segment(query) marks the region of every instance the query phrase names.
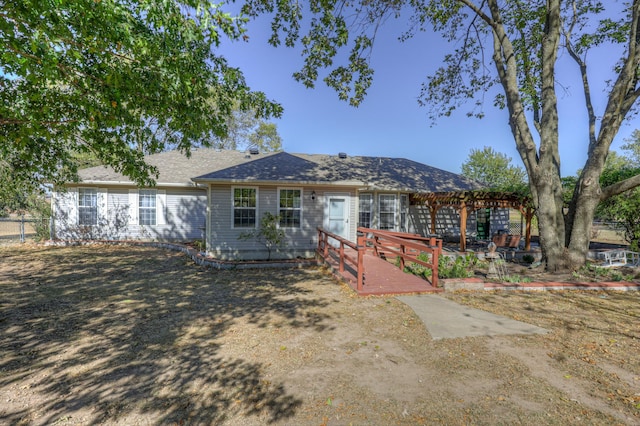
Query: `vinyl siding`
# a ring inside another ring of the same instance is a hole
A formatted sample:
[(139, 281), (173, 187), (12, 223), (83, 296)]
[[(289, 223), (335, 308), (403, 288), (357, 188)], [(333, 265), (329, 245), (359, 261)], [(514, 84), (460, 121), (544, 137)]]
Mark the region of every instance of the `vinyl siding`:
[[(301, 226), (297, 228), (282, 228), (285, 232), (285, 241), (281, 248), (272, 250), (272, 258), (280, 258), (313, 257), (317, 242), (317, 227), (323, 226), (325, 203), (325, 193), (344, 193), (350, 196), (349, 236), (351, 240), (355, 241), (356, 229), (356, 198), (354, 189), (337, 190), (333, 187), (304, 187), (292, 185), (280, 186), (256, 186), (248, 185), (211, 185), (210, 212), (210, 231), (208, 237), (208, 252), (215, 257), (222, 259), (246, 260), (266, 258), (268, 252), (265, 246), (254, 239), (244, 240), (239, 239), (241, 234), (251, 230), (244, 228), (233, 228), (232, 188), (249, 187), (254, 187), (258, 189), (256, 218), (258, 227), (261, 217), (267, 212), (277, 215), (279, 206), (278, 189), (301, 189), (302, 197)], [(316, 195), (315, 200), (311, 200), (312, 190)]]
[(111, 188), (99, 188), (99, 194), (106, 198), (106, 209), (101, 208), (98, 227), (77, 227), (76, 211), (77, 195), (74, 199), (75, 188), (71, 188), (67, 193), (56, 192), (54, 196), (55, 203), (54, 214), (56, 238), (63, 239), (145, 240), (170, 241), (189, 241), (203, 238), (206, 213), (206, 193), (204, 189), (174, 188), (157, 188), (156, 210), (157, 208), (156, 226), (142, 226), (137, 224), (137, 189), (117, 187)]

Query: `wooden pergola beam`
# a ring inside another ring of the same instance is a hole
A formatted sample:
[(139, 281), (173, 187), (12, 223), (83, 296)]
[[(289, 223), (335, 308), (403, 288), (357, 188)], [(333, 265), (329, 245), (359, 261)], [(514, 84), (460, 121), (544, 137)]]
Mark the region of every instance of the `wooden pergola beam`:
[(475, 191), (463, 191), (457, 192), (415, 193), (410, 196), (413, 203), (417, 202), (425, 205), (429, 208), (431, 223), (431, 233), (436, 233), (436, 215), (439, 209), (443, 207), (451, 207), (459, 211), (460, 223), (460, 251), (466, 251), (466, 224), (468, 213), (479, 209), (490, 208), (506, 208), (518, 210), (524, 217), (526, 222), (525, 235), (525, 250), (530, 250), (531, 236), (531, 224), (534, 213), (533, 205), (529, 197), (507, 192)]

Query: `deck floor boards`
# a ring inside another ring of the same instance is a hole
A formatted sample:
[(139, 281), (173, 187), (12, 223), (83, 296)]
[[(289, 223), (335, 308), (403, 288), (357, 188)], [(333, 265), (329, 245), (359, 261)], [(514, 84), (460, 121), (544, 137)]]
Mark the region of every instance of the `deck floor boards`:
[[(444, 289), (433, 287), (430, 282), (414, 275), (403, 272), (393, 264), (372, 254), (368, 253), (364, 255), (364, 268), (363, 289), (358, 291), (355, 269), (352, 265), (345, 265), (345, 271), (340, 274), (337, 256), (330, 255), (327, 262), (335, 274), (345, 281), (350, 287), (360, 295), (386, 295), (427, 293), (440, 292)], [(355, 251), (348, 249), (353, 252), (352, 254), (355, 258)]]

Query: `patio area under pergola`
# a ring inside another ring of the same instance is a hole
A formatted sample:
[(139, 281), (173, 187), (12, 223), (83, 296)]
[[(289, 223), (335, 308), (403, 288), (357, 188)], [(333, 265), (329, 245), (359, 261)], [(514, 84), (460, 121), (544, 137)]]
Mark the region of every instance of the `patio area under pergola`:
[(515, 209), (521, 213), (525, 221), (525, 235), (524, 250), (529, 251), (531, 247), (531, 224), (534, 214), (534, 210), (530, 197), (508, 192), (478, 191), (464, 191), (460, 192), (446, 192), (418, 193), (411, 196), (411, 205), (423, 205), (429, 209), (431, 224), (430, 222), (431, 233), (436, 234), (437, 214), (440, 209), (447, 207), (457, 210), (459, 214), (460, 244), (460, 251), (467, 251), (467, 219), (471, 213), (479, 209), (500, 208)]

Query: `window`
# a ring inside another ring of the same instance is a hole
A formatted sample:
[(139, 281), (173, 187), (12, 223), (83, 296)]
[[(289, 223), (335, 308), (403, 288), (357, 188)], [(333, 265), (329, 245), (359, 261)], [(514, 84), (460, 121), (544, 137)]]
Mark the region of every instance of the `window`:
[(279, 211), (280, 221), (279, 223), (280, 227), (288, 227), (292, 228), (301, 226), (301, 190), (297, 189), (279, 189)]
[(78, 225), (97, 225), (98, 210), (97, 201), (97, 190), (93, 188), (78, 188)]
[(359, 206), (358, 227), (371, 228), (373, 200), (372, 194), (367, 193), (359, 195)]
[(379, 229), (384, 230), (394, 230), (395, 228), (396, 199), (395, 195), (387, 194), (383, 194), (379, 196)]
[(256, 228), (257, 195), (257, 189), (253, 188), (233, 188), (233, 228)]
[(139, 225), (149, 225), (151, 226), (156, 225), (156, 190), (139, 190), (139, 207), (138, 211), (139, 217)]

